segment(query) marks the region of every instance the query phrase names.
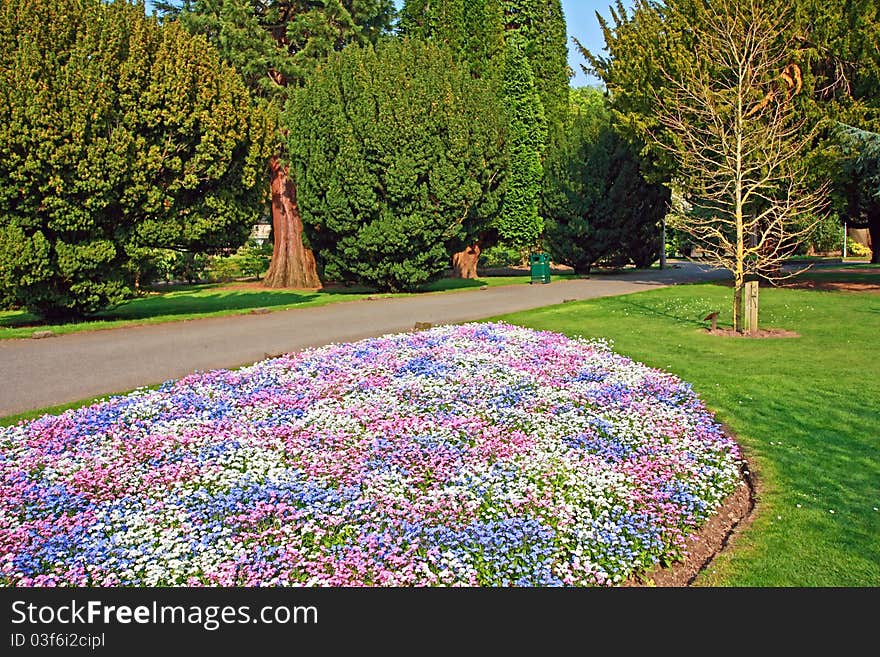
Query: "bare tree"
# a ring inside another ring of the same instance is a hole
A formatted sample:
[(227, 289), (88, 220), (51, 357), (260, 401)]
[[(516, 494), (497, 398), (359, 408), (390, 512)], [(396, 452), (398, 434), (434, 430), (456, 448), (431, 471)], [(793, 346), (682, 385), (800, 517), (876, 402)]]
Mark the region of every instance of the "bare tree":
[(801, 70), (793, 60), (795, 48), (791, 26), (776, 12), (762, 10), (762, 3), (752, 0), (733, 2), (715, 0), (708, 5), (701, 19), (693, 23), (694, 55), (677, 63), (677, 71), (665, 70), (666, 88), (656, 94), (657, 118), (662, 129), (650, 134), (655, 143), (673, 156), (680, 177), (690, 190), (691, 211), (677, 218), (675, 227), (687, 233), (709, 263), (732, 272), (734, 280), (733, 328), (743, 331), (743, 290), (746, 280), (761, 278), (775, 283), (798, 272), (782, 272), (782, 263), (812, 231), (826, 206), (827, 192), (809, 188), (801, 155), (811, 138), (811, 128), (796, 116), (793, 99), (802, 90)]

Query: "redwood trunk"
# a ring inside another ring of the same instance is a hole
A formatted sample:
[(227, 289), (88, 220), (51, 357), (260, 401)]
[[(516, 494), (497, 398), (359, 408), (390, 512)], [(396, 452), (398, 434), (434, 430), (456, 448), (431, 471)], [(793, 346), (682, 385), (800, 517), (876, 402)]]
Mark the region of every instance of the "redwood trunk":
[(476, 243), (469, 246), (464, 250), (453, 255), (453, 274), (455, 278), (470, 279), (478, 279), (477, 267), (481, 250), (479, 243)]
[(277, 157), (270, 160), (270, 180), (272, 201), (273, 253), (270, 265), (263, 282), (264, 286), (272, 288), (317, 288), (321, 286), (317, 271), (314, 255), (311, 250), (305, 247), (302, 240), (303, 225), (296, 199), (296, 190), (294, 182), (290, 179), (288, 167), (282, 165)]

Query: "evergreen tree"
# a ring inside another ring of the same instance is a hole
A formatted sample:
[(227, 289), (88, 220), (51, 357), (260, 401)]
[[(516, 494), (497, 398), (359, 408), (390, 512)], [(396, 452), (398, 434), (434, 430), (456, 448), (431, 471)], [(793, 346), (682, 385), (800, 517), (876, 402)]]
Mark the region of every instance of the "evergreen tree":
[(504, 25), (501, 0), (405, 0), (400, 15), (399, 28), (401, 35), (424, 40), (435, 39), (445, 44), (460, 59), (466, 62), (475, 77), (492, 79), (503, 68)]
[(838, 161), (840, 186), (851, 226), (868, 228), (871, 238), (872, 255), (871, 264), (880, 264), (880, 134), (851, 127), (842, 124), (838, 132), (842, 157)]
[(446, 44), (470, 65), (473, 74), (496, 85), (510, 116), (509, 167), (507, 197), (498, 223), (467, 248), (453, 256), (454, 272), (460, 277), (477, 278), (476, 266), (482, 248), (499, 240), (509, 246), (525, 250), (537, 246), (543, 226), (537, 205), (542, 178), (541, 163), (546, 151), (547, 135), (552, 134), (565, 121), (568, 110), (568, 76), (565, 20), (559, 0), (406, 0), (401, 13), (401, 29), (404, 34), (438, 40)]
[[(391, 0), (329, 0), (318, 2), (307, 0), (184, 0), (183, 4), (172, 2), (163, 5), (170, 16), (176, 16), (191, 32), (206, 35), (227, 60), (236, 66), (253, 91), (269, 101), (274, 110), (280, 113), (288, 94), (288, 87), (300, 85), (329, 54), (352, 43), (374, 42), (389, 28), (394, 11)], [(270, 287), (315, 287), (320, 285), (313, 252), (303, 241), (301, 216), (296, 197), (296, 183), (289, 177), (290, 170), (284, 150), (285, 140), (279, 126), (276, 148), (268, 163), (271, 193), (274, 247), (272, 261), (263, 283)]]
[[(880, 201), (871, 188), (869, 171), (877, 165), (871, 154), (872, 134), (880, 133), (880, 11), (880, 5), (874, 0), (850, 0), (840, 3), (829, 3), (816, 0), (797, 0), (795, 4), (799, 25), (804, 25), (804, 47), (809, 54), (810, 72), (815, 79), (809, 110), (814, 120), (823, 121), (825, 129), (809, 155), (808, 166), (817, 180), (832, 178), (834, 207), (840, 221), (845, 221), (848, 227), (868, 229), (871, 238), (872, 262), (880, 262)], [(841, 130), (841, 123), (851, 127)]]
[(509, 122), (509, 181), (497, 227), (501, 241), (507, 245), (525, 250), (536, 246), (543, 231), (543, 221), (539, 214), (539, 201), (543, 175), (542, 158), (545, 148), (547, 132), (544, 112), (522, 41), (516, 34), (508, 38), (505, 61), (503, 91)]
[(546, 159), (543, 198), (547, 225), (545, 239), (554, 261), (569, 265), (579, 274), (588, 274), (592, 266), (600, 261), (631, 262), (640, 267), (649, 266), (658, 257), (661, 246), (660, 222), (667, 211), (669, 192), (665, 186), (648, 182), (645, 178), (641, 160), (635, 148), (617, 134), (611, 124), (611, 115), (600, 91), (585, 88), (572, 91), (571, 117), (565, 131), (551, 146)]
[(449, 50), (437, 44), (411, 40), (390, 41), (378, 47), (348, 47), (315, 72), (303, 88), (293, 95), (285, 116), (290, 135), (289, 147), (299, 186), (299, 197), (309, 241), (315, 245), (320, 269), (329, 280), (354, 280), (389, 291), (410, 290), (439, 276), (448, 264), (450, 253), (472, 242), (496, 216), (505, 169), (504, 118), (495, 94), (480, 81), (473, 79), (466, 67), (456, 65)]
[(535, 79), (535, 83), (545, 114), (546, 120), (552, 134), (554, 128), (564, 125), (568, 115), (569, 74), (566, 23), (560, 0), (502, 0), (506, 33), (510, 35), (516, 35), (521, 39)]
[(130, 260), (145, 248), (157, 247), (206, 252), (242, 245), (261, 210), (264, 197), (260, 183), (269, 132), (267, 115), (252, 101), (235, 70), (225, 64), (203, 38), (193, 38), (175, 25), (162, 27), (144, 14), (143, 5), (93, 0), (63, 4), (40, 0), (5, 0), (0, 7), (0, 285), (7, 299), (48, 317), (84, 315), (123, 301), (132, 291)]

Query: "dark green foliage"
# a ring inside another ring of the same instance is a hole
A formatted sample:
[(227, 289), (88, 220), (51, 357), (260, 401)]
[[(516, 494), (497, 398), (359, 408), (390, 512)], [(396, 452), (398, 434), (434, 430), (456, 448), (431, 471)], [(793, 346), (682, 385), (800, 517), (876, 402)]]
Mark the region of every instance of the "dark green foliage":
[(449, 51), (431, 43), (403, 39), (374, 48), (348, 48), (329, 60), (292, 98), (285, 116), (290, 132), (289, 148), (296, 174), (305, 229), (326, 280), (353, 280), (391, 291), (410, 290), (442, 274), (452, 252), (471, 242), (496, 215), (504, 168), (504, 120), (493, 93), (461, 67), (455, 65)]
[(841, 125), (836, 132), (839, 140), (841, 152), (837, 179), (845, 200), (846, 214), (851, 227), (868, 228), (871, 236), (872, 252), (872, 263), (880, 264), (880, 134), (845, 125)]
[(542, 166), (547, 144), (547, 135), (554, 132), (565, 120), (568, 113), (568, 81), (566, 24), (559, 0), (406, 0), (401, 13), (402, 34), (440, 41), (467, 63), (473, 75), (485, 79), (498, 88), (509, 117), (509, 179), (502, 213), (492, 231), (481, 236), (483, 247), (498, 240), (505, 246), (523, 250), (536, 248), (543, 230), (539, 209)]
[(262, 207), (262, 181), (267, 129), (265, 114), (253, 104), (235, 71), (223, 64), (204, 40), (193, 38), (175, 25), (160, 27), (154, 19), (144, 17), (143, 6), (120, 1), (107, 4), (92, 0), (74, 3), (55, 3), (44, 0), (7, 0), (0, 7), (0, 286), (8, 299), (46, 316), (87, 314), (122, 301), (130, 294), (135, 269), (129, 261), (146, 246), (205, 252), (242, 244)]
[(530, 65), (521, 40), (514, 36), (509, 38), (506, 50), (503, 86), (503, 92), (509, 123), (509, 181), (497, 227), (501, 242), (509, 246), (526, 249), (536, 246), (543, 231), (543, 220), (539, 214), (539, 202), (543, 173), (542, 158), (545, 148), (547, 131), (543, 108), (535, 84)]
[(241, 73), (252, 90), (283, 103), (286, 97), (285, 88), (290, 84), (299, 84), (332, 52), (352, 43), (375, 42), (390, 26), (394, 12), (392, 0), (330, 0), (323, 2), (304, 0), (185, 0), (178, 2), (172, 1), (162, 5), (169, 17), (177, 17), (191, 33), (205, 35), (225, 58)]
[(435, 39), (445, 44), (460, 59), (466, 61), (474, 77), (493, 78), (503, 66), (504, 24), (501, 0), (406, 0), (401, 11), (399, 29), (402, 36), (424, 40)]
[(578, 90), (581, 102), (575, 103), (566, 131), (552, 143), (546, 162), (543, 201), (547, 226), (545, 239), (553, 260), (571, 266), (580, 274), (588, 273), (593, 265), (601, 261), (617, 264), (631, 262), (640, 267), (647, 267), (658, 258), (661, 247), (660, 222), (668, 210), (669, 192), (665, 186), (647, 183), (637, 151), (612, 129), (609, 111), (598, 101), (603, 97), (597, 90)]

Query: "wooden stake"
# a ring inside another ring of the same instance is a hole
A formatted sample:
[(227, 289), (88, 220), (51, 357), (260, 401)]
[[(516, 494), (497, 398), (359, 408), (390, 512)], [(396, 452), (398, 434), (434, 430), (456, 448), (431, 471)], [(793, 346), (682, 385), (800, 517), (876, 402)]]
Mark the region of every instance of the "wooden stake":
[(759, 285), (758, 281), (750, 281), (745, 284), (746, 309), (745, 318), (745, 330), (749, 333), (753, 335), (757, 334), (758, 330), (758, 314), (759, 300), (758, 296), (759, 292)]

